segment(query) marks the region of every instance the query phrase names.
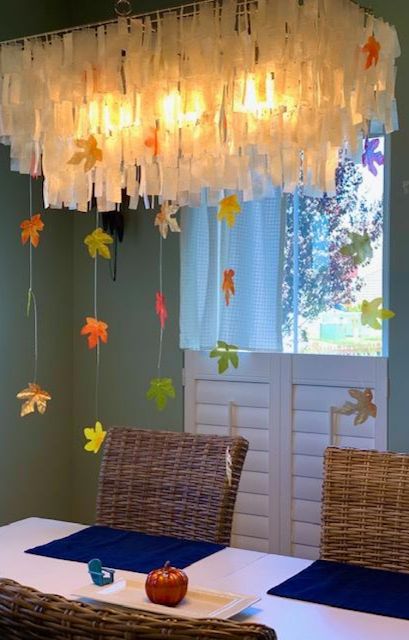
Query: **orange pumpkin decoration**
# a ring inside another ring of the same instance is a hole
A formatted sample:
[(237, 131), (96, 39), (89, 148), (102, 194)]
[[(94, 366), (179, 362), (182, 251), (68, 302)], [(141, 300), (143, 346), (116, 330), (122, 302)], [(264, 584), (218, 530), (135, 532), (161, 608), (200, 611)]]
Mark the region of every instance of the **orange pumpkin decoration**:
[(145, 585), (146, 594), (151, 602), (158, 604), (169, 606), (175, 606), (182, 601), (186, 594), (188, 586), (188, 576), (181, 570), (170, 566), (169, 560), (163, 568), (157, 569), (150, 572), (147, 577)]

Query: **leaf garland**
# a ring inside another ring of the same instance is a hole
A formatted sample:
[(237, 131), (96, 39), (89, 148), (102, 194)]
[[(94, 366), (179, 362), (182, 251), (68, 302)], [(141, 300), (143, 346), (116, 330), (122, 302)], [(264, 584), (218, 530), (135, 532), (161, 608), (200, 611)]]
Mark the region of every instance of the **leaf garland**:
[(223, 374), (229, 368), (230, 364), (235, 368), (238, 368), (239, 364), (238, 347), (219, 340), (216, 347), (210, 352), (210, 358), (218, 358), (218, 373)]

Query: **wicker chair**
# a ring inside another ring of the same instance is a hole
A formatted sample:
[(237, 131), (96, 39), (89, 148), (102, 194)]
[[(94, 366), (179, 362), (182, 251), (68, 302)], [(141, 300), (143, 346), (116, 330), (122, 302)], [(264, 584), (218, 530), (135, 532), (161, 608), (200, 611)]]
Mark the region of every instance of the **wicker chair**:
[(276, 640), (276, 635), (273, 630), (263, 625), (240, 623), (215, 619), (185, 620), (150, 613), (132, 612), (123, 609), (99, 608), (89, 604), (71, 601), (56, 595), (49, 595), (7, 579), (0, 579), (0, 636), (2, 640), (159, 640), (169, 638), (176, 640), (261, 640)]
[(320, 556), (322, 559), (405, 572), (409, 572), (409, 454), (403, 454), (353, 449), (342, 449), (331, 447), (326, 450), (324, 462), (324, 475)]
[[(230, 541), (233, 512), (241, 473), (249, 442), (240, 437), (226, 437), (146, 430), (133, 428), (113, 427), (108, 431), (100, 470), (96, 520), (97, 524), (155, 534), (207, 541), (228, 545)], [(232, 480), (229, 486), (226, 475), (226, 450), (229, 446), (232, 460)]]

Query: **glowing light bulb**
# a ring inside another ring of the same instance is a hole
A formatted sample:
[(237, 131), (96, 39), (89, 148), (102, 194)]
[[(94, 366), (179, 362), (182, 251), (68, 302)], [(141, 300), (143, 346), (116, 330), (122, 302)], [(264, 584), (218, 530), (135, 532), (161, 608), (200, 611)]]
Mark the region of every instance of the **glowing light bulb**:
[(132, 111), (131, 106), (129, 102), (125, 102), (127, 103), (123, 103), (120, 107), (119, 120), (119, 125), (120, 129), (128, 128), (128, 127), (132, 126)]
[(244, 107), (245, 111), (252, 113), (256, 113), (258, 109), (257, 92), (256, 88), (256, 84), (254, 75), (249, 75), (247, 78), (246, 85), (244, 101)]
[(176, 126), (180, 126), (179, 121), (181, 114), (181, 99), (180, 94), (176, 91), (174, 91), (164, 97), (163, 101), (163, 105), (164, 123), (166, 128), (171, 129)]
[(98, 101), (94, 100), (89, 103), (88, 113), (89, 119), (89, 130), (91, 134), (98, 133), (99, 125), (100, 125), (99, 118), (99, 106)]
[(112, 126), (110, 110), (108, 104), (104, 104), (103, 111), (104, 132), (107, 136), (108, 135), (112, 132)]

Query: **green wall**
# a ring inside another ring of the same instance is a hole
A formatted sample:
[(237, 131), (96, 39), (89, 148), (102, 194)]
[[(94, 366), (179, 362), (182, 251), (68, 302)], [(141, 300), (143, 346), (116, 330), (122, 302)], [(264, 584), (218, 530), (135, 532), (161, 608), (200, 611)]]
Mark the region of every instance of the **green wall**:
[[(44, 417), (37, 415), (19, 418), (20, 403), (15, 396), (33, 377), (33, 321), (25, 316), (28, 284), (28, 247), (21, 246), (19, 222), (29, 216), (29, 178), (9, 171), (9, 148), (0, 145), (0, 179), (1, 201), (0, 207), (2, 244), (0, 254), (0, 349), (2, 364), (0, 368), (0, 524), (31, 515), (70, 518), (71, 487), (72, 375), (71, 309), (72, 305), (72, 221), (66, 216), (48, 211), (44, 216), (45, 227), (40, 245), (34, 256), (34, 284), (40, 311), (39, 340), (40, 353), (39, 368), (39, 382), (54, 396)], [(2, 3), (0, 30), (0, 39), (57, 28), (68, 20), (63, 5), (52, 1), (34, 4), (25, 0), (18, 4)], [(35, 211), (41, 210), (41, 186), (38, 182), (34, 187)]]

